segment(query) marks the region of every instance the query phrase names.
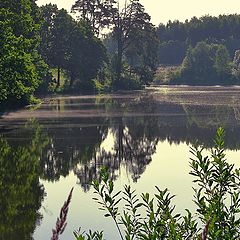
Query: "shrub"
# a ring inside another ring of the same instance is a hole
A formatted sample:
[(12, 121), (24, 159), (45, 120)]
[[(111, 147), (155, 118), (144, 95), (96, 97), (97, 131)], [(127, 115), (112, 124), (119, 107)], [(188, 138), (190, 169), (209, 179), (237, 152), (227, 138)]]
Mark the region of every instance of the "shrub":
[(208, 44), (205, 42), (200, 42), (193, 48), (189, 47), (187, 54), (183, 61), (180, 73), (180, 76), (176, 79), (172, 79), (172, 81), (177, 80), (181, 83), (186, 84), (199, 85), (203, 84), (204, 85), (209, 85), (220, 84), (227, 85), (235, 83), (236, 80), (231, 73), (231, 68), (232, 68), (230, 59), (228, 51), (224, 45), (218, 44)]

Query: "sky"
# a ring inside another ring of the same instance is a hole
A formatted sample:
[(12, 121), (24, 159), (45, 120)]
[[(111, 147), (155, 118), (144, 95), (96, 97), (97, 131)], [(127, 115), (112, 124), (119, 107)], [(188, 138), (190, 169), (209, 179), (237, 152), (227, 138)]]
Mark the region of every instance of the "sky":
[[(185, 19), (189, 19), (194, 16), (198, 17), (209, 14), (213, 16), (217, 16), (221, 14), (232, 14), (236, 13), (240, 14), (240, 0), (139, 0), (144, 6), (147, 12), (152, 18), (152, 23), (156, 25), (160, 23), (166, 23), (170, 20), (176, 20), (185, 21)], [(64, 8), (70, 11), (71, 7), (75, 0), (38, 0), (38, 5), (43, 5), (48, 3), (57, 4), (59, 8)]]

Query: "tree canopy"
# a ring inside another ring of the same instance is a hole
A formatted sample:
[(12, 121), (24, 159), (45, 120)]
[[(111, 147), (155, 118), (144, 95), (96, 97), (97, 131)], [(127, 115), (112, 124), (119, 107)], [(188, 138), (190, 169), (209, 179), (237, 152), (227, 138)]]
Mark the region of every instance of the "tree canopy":
[(44, 20), (44, 23), (41, 30), (42, 40), (42, 48), (41, 52), (45, 60), (49, 65), (58, 69), (58, 74), (57, 81), (60, 86), (60, 70), (62, 69), (66, 70), (70, 78), (69, 84), (71, 88), (75, 83), (75, 87), (82, 89), (90, 89), (93, 87), (91, 81), (96, 76), (98, 71), (105, 59), (105, 50), (100, 40), (96, 37), (94, 35), (91, 28), (87, 22), (83, 21), (75, 21), (64, 9), (58, 10), (56, 5), (49, 4), (45, 6), (41, 7), (41, 15)]
[[(64, 9), (59, 9), (55, 4), (48, 4), (44, 6), (38, 7), (35, 0), (1, 0), (0, 5), (0, 105), (12, 105), (27, 104), (34, 100), (34, 94), (53, 92), (70, 92), (74, 91), (79, 93), (125, 89), (139, 89), (153, 81), (155, 73), (160, 64), (169, 65), (182, 65), (175, 80), (181, 78), (180, 83), (208, 84), (211, 77), (210, 83), (238, 83), (232, 79), (239, 80), (239, 66), (235, 52), (240, 48), (240, 15), (220, 15), (219, 17), (205, 16), (198, 18), (194, 17), (184, 22), (177, 21), (169, 21), (166, 25), (161, 24), (156, 28), (151, 22), (151, 17), (146, 11), (140, 0), (124, 0), (122, 6), (117, 0), (76, 0), (72, 7), (72, 14), (76, 15), (76, 19)], [(235, 55), (235, 61), (231, 62)]]
[[(185, 56), (187, 50), (190, 45), (194, 47), (197, 43), (202, 41), (206, 41), (210, 43), (222, 44), (226, 46), (228, 50), (231, 57), (233, 58), (235, 51), (240, 48), (239, 36), (240, 38), (240, 15), (236, 14), (231, 14), (229, 15), (221, 15), (217, 17), (206, 15), (199, 18), (193, 17), (189, 20), (184, 21), (186, 22), (181, 22), (177, 20), (173, 21), (170, 21), (166, 24), (160, 24), (157, 29), (158, 36), (161, 43), (159, 50), (159, 61), (164, 64), (180, 64)], [(172, 52), (173, 50), (173, 54), (168, 55), (167, 52)]]
[(200, 85), (202, 84), (204, 85), (225, 84), (230, 84), (234, 82), (231, 72), (230, 61), (229, 53), (224, 45), (214, 44), (208, 44), (205, 42), (200, 42), (193, 48), (189, 48), (186, 56), (184, 60), (180, 71), (180, 75), (176, 80), (186, 84)]
[(72, 7), (72, 11), (78, 14), (79, 18), (87, 21), (98, 35), (101, 28), (109, 28), (112, 32), (111, 36), (116, 43), (116, 56), (114, 60), (114, 69), (115, 75), (113, 84), (115, 88), (122, 88), (123, 59), (124, 55), (131, 44), (139, 38), (141, 38), (144, 31), (146, 34), (146, 29), (149, 29), (153, 27), (150, 21), (150, 16), (146, 13), (143, 5), (137, 0), (133, 0), (129, 1), (125, 0), (122, 9), (119, 5), (119, 2), (114, 0), (92, 1), (87, 1), (77, 0)]
[(31, 97), (38, 86), (42, 77), (46, 74), (47, 67), (38, 54), (37, 49), (39, 41), (38, 40), (38, 26), (35, 22), (31, 14), (35, 14), (32, 11), (32, 3), (28, 0), (24, 0), (20, 1), (1, 1), (0, 6), (0, 30), (1, 34), (0, 39), (0, 94), (0, 103), (10, 102), (11, 103), (26, 103), (30, 101)]

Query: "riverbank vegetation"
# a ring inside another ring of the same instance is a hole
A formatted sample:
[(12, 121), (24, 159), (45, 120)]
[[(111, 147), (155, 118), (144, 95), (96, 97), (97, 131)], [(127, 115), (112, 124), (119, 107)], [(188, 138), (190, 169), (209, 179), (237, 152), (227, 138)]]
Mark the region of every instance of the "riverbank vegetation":
[(167, 78), (167, 83), (178, 84), (205, 85), (224, 85), (239, 84), (239, 51), (240, 47), (239, 42), (239, 36), (240, 16), (236, 14), (232, 14), (230, 15), (220, 15), (219, 17), (215, 17), (207, 15), (199, 18), (194, 17), (184, 22), (177, 21), (169, 21), (166, 25), (160, 24), (157, 29), (157, 32), (160, 43), (159, 44), (159, 63), (163, 66), (168, 66), (177, 65), (178, 69), (172, 69), (167, 75), (160, 71), (160, 74), (156, 73), (155, 81), (158, 82), (165, 83)]
[(189, 48), (186, 56), (180, 68), (172, 74), (171, 79), (171, 83), (176, 84), (204, 85), (225, 85), (238, 84), (239, 80), (236, 75), (233, 71), (233, 62), (230, 61), (230, 56), (227, 49), (224, 45), (214, 44), (208, 44), (205, 42), (199, 42), (195, 48)]
[(176, 84), (199, 85), (205, 86), (212, 85), (239, 85), (240, 81), (239, 75), (240, 71), (239, 66), (239, 51), (236, 51), (233, 62), (231, 61), (229, 53), (227, 49), (224, 45), (220, 44), (209, 44), (204, 41), (199, 43), (194, 47), (189, 47), (187, 54), (183, 61), (181, 65), (177, 66), (164, 66), (159, 68), (154, 78), (154, 84)]
[[(117, 2), (112, 0), (96, 1), (88, 1), (76, 0), (72, 7), (71, 13), (52, 4), (38, 7), (35, 0), (8, 1), (4, 0), (0, 2), (0, 100), (1, 108), (25, 105), (35, 101), (34, 95), (56, 92), (75, 93), (93, 93), (131, 89), (140, 89), (144, 86), (152, 83), (155, 78), (155, 83), (206, 85), (222, 84), (226, 85), (239, 84), (239, 37), (238, 31), (240, 15), (222, 15), (218, 17), (205, 16), (200, 18), (195, 17), (182, 23), (178, 21), (169, 22), (165, 25), (161, 24), (157, 27), (151, 23), (151, 18), (139, 0), (126, 1), (125, 5), (120, 8)], [(162, 71), (165, 65), (171, 66), (166, 70)], [(163, 67), (158, 69), (160, 63)]]

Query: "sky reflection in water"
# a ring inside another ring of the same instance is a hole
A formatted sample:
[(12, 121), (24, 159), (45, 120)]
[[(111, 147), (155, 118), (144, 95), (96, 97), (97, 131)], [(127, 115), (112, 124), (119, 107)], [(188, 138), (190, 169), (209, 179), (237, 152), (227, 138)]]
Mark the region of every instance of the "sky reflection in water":
[[(0, 121), (2, 137), (11, 148), (13, 152), (18, 152), (20, 145), (25, 152), (34, 151), (34, 145), (39, 145), (34, 154), (40, 159), (38, 170), (33, 174), (39, 174), (40, 181), (30, 182), (29, 190), (43, 184), (45, 194), (39, 192), (34, 195), (35, 199), (39, 199), (42, 206), (34, 204), (34, 213), (36, 217), (32, 219), (32, 226), (28, 228), (25, 239), (29, 239), (34, 231), (34, 239), (49, 239), (60, 209), (72, 186), (75, 186), (72, 202), (70, 208), (67, 229), (61, 239), (73, 239), (72, 231), (81, 226), (85, 230), (91, 229), (106, 230), (106, 239), (116, 239), (116, 231), (112, 227), (110, 219), (103, 219), (103, 213), (97, 210), (97, 205), (91, 199), (93, 195), (89, 183), (95, 178), (99, 176), (99, 171), (102, 166), (108, 166), (118, 190), (125, 184), (131, 184), (140, 192), (154, 192), (154, 186), (157, 185), (161, 188), (169, 188), (172, 193), (177, 195), (175, 202), (178, 206), (177, 210), (182, 212), (186, 208), (195, 209), (191, 199), (192, 193), (192, 179), (189, 173), (189, 146), (193, 144), (203, 145), (210, 149), (212, 145), (212, 139), (217, 128), (222, 125), (226, 131), (226, 146), (229, 160), (239, 166), (240, 126), (240, 89), (235, 87), (230, 88), (208, 87), (161, 87), (138, 92), (114, 95), (48, 98), (38, 109), (23, 110), (3, 115)], [(13, 221), (14, 217), (21, 213), (19, 206), (15, 213), (6, 212), (9, 216), (9, 221)], [(14, 239), (14, 233), (10, 233), (6, 228), (2, 219), (0, 226), (9, 235), (9, 239)], [(6, 191), (1, 196), (3, 202), (12, 195), (11, 191)], [(7, 181), (7, 172), (1, 175), (3, 181)], [(41, 137), (45, 139), (44, 144), (40, 145)], [(12, 186), (17, 184), (12, 177)], [(7, 162), (2, 155), (1, 162)], [(43, 219), (37, 214), (39, 209)], [(29, 203), (28, 208), (32, 208), (33, 205)], [(21, 206), (21, 201), (15, 205)], [(37, 224), (35, 232), (33, 226)], [(27, 192), (21, 191), (20, 195)], [(29, 165), (33, 161), (31, 157)], [(20, 178), (22, 173), (18, 171)]]

